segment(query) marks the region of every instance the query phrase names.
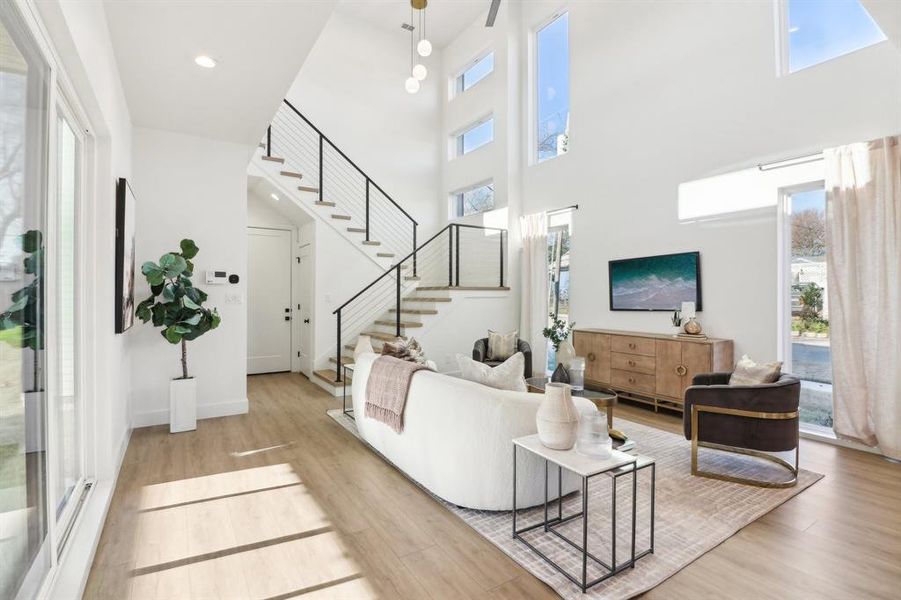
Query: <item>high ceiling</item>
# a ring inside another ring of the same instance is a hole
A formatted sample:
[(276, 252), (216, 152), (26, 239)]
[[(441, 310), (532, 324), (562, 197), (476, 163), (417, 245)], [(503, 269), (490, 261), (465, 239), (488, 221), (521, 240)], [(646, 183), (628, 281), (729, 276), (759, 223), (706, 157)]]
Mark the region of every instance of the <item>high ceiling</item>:
[[(333, 9), (336, 0), (315, 0), (303, 2), (265, 2), (241, 0), (211, 2), (202, 0), (104, 0), (108, 25), (133, 124), (252, 145), (258, 142), (269, 120), (292, 83)], [(194, 57), (203, 54), (214, 58), (219, 62), (215, 69), (204, 69), (194, 64)]]
[[(435, 46), (440, 48), (446, 45), (477, 19), (487, 17), (487, 12), (490, 6), (490, 0), (429, 0), (426, 10), (426, 34)], [(401, 32), (401, 23), (409, 23), (411, 19), (411, 6), (409, 0), (340, 0), (335, 11), (365, 21), (381, 29)]]

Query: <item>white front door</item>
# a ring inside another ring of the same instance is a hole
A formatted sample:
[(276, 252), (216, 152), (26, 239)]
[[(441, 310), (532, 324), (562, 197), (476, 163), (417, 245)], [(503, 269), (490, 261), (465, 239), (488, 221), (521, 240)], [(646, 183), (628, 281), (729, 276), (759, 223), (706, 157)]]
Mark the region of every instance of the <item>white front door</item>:
[(291, 360), (292, 298), (291, 294), (292, 260), (292, 236), (290, 231), (284, 230), (248, 227), (248, 327), (247, 370), (248, 374), (291, 371)]

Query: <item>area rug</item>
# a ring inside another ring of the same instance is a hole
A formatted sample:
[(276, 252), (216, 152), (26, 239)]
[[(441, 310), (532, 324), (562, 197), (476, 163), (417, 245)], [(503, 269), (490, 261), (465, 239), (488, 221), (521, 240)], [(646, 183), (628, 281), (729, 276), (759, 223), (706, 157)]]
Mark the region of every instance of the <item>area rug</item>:
[[(483, 511), (466, 509), (435, 498), (532, 574), (546, 583), (565, 599), (618, 599), (631, 598), (656, 586), (751, 523), (820, 480), (823, 475), (804, 470), (799, 471), (797, 486), (786, 489), (768, 489), (690, 476), (690, 444), (680, 436), (623, 419), (615, 419), (615, 426), (637, 441), (635, 453), (652, 457), (656, 460), (655, 551), (637, 561), (633, 569), (628, 569), (590, 588), (586, 594), (521, 543), (512, 538), (512, 511)], [(611, 478), (602, 476), (593, 478), (589, 490), (589, 550), (604, 562), (611, 563)], [(700, 456), (702, 468), (765, 479), (783, 477), (784, 473), (760, 460), (702, 448)], [(631, 553), (631, 476), (623, 476), (617, 482), (616, 556), (618, 564)], [(544, 534), (540, 528), (523, 536), (572, 574), (581, 573), (581, 555), (556, 537)], [(650, 468), (638, 472), (636, 553), (648, 547), (650, 539)], [(517, 512), (517, 528), (540, 521), (543, 514), (543, 506)], [(576, 519), (557, 529), (570, 539), (581, 543), (582, 520)], [(339, 410), (331, 410), (327, 413), (340, 425), (359, 438), (354, 421)], [(563, 499), (563, 516), (579, 512), (582, 498), (577, 492)], [(604, 572), (589, 560), (588, 579), (594, 579)]]

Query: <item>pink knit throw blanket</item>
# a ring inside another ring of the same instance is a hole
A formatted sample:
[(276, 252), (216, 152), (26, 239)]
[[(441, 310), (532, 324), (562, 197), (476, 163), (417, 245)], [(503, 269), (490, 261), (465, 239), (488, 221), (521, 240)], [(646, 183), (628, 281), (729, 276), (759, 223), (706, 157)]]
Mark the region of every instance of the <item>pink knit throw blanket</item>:
[(403, 415), (411, 379), (414, 373), (428, 367), (413, 362), (401, 360), (390, 356), (382, 356), (374, 360), (367, 383), (364, 414), (391, 427), (397, 433), (403, 433)]

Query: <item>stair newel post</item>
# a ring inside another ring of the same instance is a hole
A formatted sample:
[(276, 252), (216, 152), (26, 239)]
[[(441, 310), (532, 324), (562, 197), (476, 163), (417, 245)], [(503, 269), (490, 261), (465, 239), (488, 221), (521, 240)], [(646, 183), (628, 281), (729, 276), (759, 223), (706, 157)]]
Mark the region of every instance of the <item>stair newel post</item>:
[(399, 263), (395, 266), (396, 288), (396, 336), (401, 337), (401, 264)]
[(504, 230), (500, 230), (499, 239), (500, 237), (499, 254), (500, 259), (499, 264), (499, 287), (504, 287)]
[(370, 241), (370, 180), (367, 176), (366, 180), (365, 203), (365, 239), (367, 242)]
[(413, 276), (416, 277), (417, 275), (417, 256), (416, 252), (417, 248), (417, 231), (418, 225), (414, 220), (413, 225), (413, 255), (412, 259), (413, 261)]
[(319, 138), (319, 154), (318, 177), (319, 199), (320, 203), (324, 200), (323, 191), (324, 187), (323, 176), (323, 137), (320, 133)]
[(455, 265), (455, 285), (459, 287), (460, 285), (460, 226), (456, 224), (456, 236)]
[(454, 226), (450, 225), (448, 228), (448, 234), (449, 238), (448, 247), (448, 286), (451, 287), (453, 286), (453, 234)]
[(270, 124), (267, 128), (267, 132), (266, 153), (267, 157), (271, 157), (271, 126)]
[(340, 307), (336, 313), (337, 321), (337, 334), (336, 363), (336, 382), (341, 382), (342, 378), (342, 351), (341, 328), (341, 310)]

